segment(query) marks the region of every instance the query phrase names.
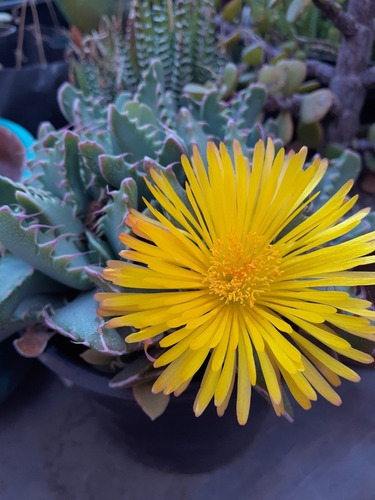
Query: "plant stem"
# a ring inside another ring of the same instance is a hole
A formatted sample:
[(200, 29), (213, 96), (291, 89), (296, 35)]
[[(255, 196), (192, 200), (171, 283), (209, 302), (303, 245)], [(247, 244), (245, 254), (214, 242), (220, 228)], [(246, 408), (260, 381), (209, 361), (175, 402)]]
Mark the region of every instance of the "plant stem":
[(22, 53), (24, 36), (25, 24), (26, 12), (27, 4), (27, 0), (24, 0), (22, 4), (21, 10), (21, 14), (19, 23), (18, 28), (18, 32), (17, 45), (15, 53), (16, 59), (16, 70), (20, 70), (22, 66)]
[(322, 11), (332, 22), (339, 31), (346, 37), (350, 37), (355, 35), (358, 29), (355, 18), (348, 12), (346, 12), (333, 0), (313, 0), (314, 5)]
[(328, 127), (328, 141), (345, 145), (350, 145), (358, 131), (360, 123), (360, 115), (366, 96), (366, 90), (361, 77), (368, 70), (374, 38), (373, 27), (373, 21), (375, 13), (375, 0), (349, 0), (347, 14), (354, 19), (357, 29), (354, 35), (344, 36), (339, 51), (334, 75), (330, 83), (330, 88), (338, 101), (340, 110), (337, 116), (333, 118)]
[(34, 30), (37, 48), (39, 57), (39, 61), (41, 65), (46, 65), (47, 61), (45, 55), (43, 43), (40, 26), (39, 19), (36, 7), (34, 0), (29, 0), (34, 24)]

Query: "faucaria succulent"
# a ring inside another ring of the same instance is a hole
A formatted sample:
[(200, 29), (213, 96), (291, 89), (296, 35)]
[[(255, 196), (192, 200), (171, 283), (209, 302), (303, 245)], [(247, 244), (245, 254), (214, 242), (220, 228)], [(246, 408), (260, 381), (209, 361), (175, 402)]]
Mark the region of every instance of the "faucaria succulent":
[[(107, 292), (116, 291), (116, 287), (102, 279), (101, 273), (106, 261), (115, 258), (121, 249), (120, 234), (131, 232), (124, 219), (131, 208), (147, 214), (157, 203), (148, 190), (143, 177), (150, 178), (150, 171), (163, 174), (180, 198), (187, 201), (180, 155), (192, 156), (194, 144), (203, 152), (209, 140), (226, 143), (229, 148), (236, 139), (245, 156), (250, 159), (257, 141), (273, 134), (276, 151), (282, 146), (270, 121), (260, 121), (267, 92), (261, 84), (255, 84), (235, 94), (226, 102), (221, 101), (218, 88), (211, 88), (197, 103), (192, 96), (179, 103), (169, 100), (166, 89), (162, 61), (154, 59), (133, 94), (126, 91), (119, 94), (113, 104), (103, 108), (102, 99), (88, 96), (66, 83), (59, 92), (59, 100), (63, 111), (72, 124), (71, 129), (55, 130), (48, 124), (41, 125), (35, 149), (35, 158), (29, 165), (31, 178), (23, 183), (16, 183), (5, 177), (0, 178), (0, 240), (5, 250), (0, 265), (0, 340), (24, 327), (27, 335), (47, 331), (40, 346), (42, 350), (51, 331), (90, 348), (84, 355), (86, 360), (113, 374), (110, 386), (120, 388), (147, 383), (158, 374), (145, 354), (143, 342), (128, 346), (123, 339), (132, 331), (129, 327), (108, 328), (98, 314), (94, 295), (98, 287)], [(354, 172), (348, 173), (347, 163), (358, 164), (355, 156), (345, 151), (332, 167), (321, 187), (322, 196), (341, 187)], [(159, 351), (157, 339), (150, 344), (154, 356)]]

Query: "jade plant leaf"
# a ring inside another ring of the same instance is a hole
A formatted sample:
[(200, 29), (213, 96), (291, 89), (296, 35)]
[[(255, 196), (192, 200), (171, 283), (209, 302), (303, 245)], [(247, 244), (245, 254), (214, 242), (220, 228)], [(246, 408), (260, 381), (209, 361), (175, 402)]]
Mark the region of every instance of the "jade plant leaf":
[(305, 79), (307, 74), (307, 69), (305, 63), (296, 59), (283, 59), (277, 62), (276, 67), (280, 69), (284, 72), (286, 76), (286, 80), (284, 84), (281, 89), (281, 93), (286, 96), (292, 95), (300, 86)]
[(289, 23), (294, 23), (302, 14), (310, 4), (312, 0), (292, 0), (292, 1), (289, 6), (287, 11), (286, 18)]
[(307, 124), (313, 123), (321, 120), (327, 113), (330, 109), (333, 103), (333, 93), (328, 89), (319, 89), (308, 94), (304, 96), (301, 106), (300, 113), (301, 122)]
[(226, 4), (221, 13), (221, 16), (224, 21), (231, 22), (240, 16), (242, 7), (242, 0), (232, 0)]
[(261, 42), (255, 42), (243, 49), (241, 56), (242, 62), (250, 66), (261, 67), (264, 57), (264, 48)]

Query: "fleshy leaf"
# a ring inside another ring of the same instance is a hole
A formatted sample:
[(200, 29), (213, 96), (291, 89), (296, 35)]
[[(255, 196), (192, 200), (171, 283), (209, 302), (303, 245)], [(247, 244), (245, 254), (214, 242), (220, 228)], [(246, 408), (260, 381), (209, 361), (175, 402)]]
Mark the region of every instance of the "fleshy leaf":
[(168, 405), (170, 397), (169, 395), (165, 395), (162, 393), (154, 394), (151, 392), (152, 384), (153, 383), (147, 382), (142, 384), (134, 386), (133, 389), (133, 394), (135, 399), (144, 412), (149, 416), (151, 420), (154, 420), (164, 413)]
[(90, 263), (88, 256), (83, 254), (75, 245), (72, 241), (69, 235), (65, 235), (61, 234), (57, 236), (52, 230), (42, 232), (38, 224), (23, 225), (23, 221), (24, 217), (22, 213), (15, 213), (7, 206), (0, 207), (0, 241), (10, 252), (53, 279), (73, 288), (83, 290), (90, 288), (91, 284), (84, 272), (83, 268)]
[(51, 331), (40, 325), (36, 326), (32, 324), (20, 338), (14, 340), (14, 346), (18, 353), (25, 357), (30, 358), (35, 358), (41, 355), (44, 351), (47, 346), (49, 340), (53, 337), (55, 333)]
[(201, 112), (201, 119), (204, 123), (204, 129), (206, 133), (215, 137), (221, 140), (224, 138), (225, 129), (227, 122), (226, 114), (225, 113), (223, 104), (219, 100), (216, 90), (210, 90), (204, 97), (202, 101)]
[[(21, 302), (31, 294), (35, 297), (38, 293), (58, 291), (62, 289), (59, 284), (38, 272), (33, 267), (22, 260), (8, 253), (0, 259), (0, 327), (3, 328), (7, 326), (10, 320), (16, 321), (17, 320), (22, 321), (21, 317), (14, 318), (14, 313)], [(42, 305), (46, 306), (48, 301)]]
[(321, 89), (310, 93), (305, 96), (302, 102), (301, 106), (300, 115), (302, 123), (308, 124), (316, 122), (321, 120), (327, 113), (330, 109), (333, 103), (333, 96), (332, 92), (328, 89)]
[(289, 6), (288, 9), (286, 16), (287, 22), (291, 23), (295, 22), (302, 14), (310, 4), (312, 0), (292, 0), (292, 1)]
[(108, 385), (112, 388), (123, 389), (132, 387), (136, 385), (142, 384), (146, 381), (155, 381), (160, 371), (154, 369), (151, 363), (144, 354), (143, 355), (130, 362), (112, 378)]
[(81, 295), (51, 315), (45, 314), (45, 321), (48, 326), (59, 333), (69, 337), (75, 341), (100, 351), (112, 354), (121, 354), (126, 351), (126, 347), (125, 343), (116, 330), (105, 328), (103, 319), (97, 315), (97, 302), (94, 298), (94, 292), (89, 292)]
[(120, 233), (129, 231), (128, 226), (123, 222), (128, 211), (129, 207), (137, 208), (138, 191), (136, 182), (132, 178), (127, 178), (122, 181), (119, 191), (113, 191), (111, 194), (113, 201), (108, 203), (105, 209), (105, 215), (103, 216), (102, 223), (107, 240), (111, 247), (113, 252), (117, 254), (121, 248), (121, 244), (118, 238)]

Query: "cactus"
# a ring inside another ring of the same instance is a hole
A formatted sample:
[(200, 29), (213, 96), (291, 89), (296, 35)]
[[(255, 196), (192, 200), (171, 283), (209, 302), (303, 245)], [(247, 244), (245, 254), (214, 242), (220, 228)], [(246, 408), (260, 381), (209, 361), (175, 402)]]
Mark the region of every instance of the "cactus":
[(124, 90), (134, 92), (144, 71), (149, 67), (151, 61), (156, 58), (161, 62), (161, 71), (165, 86), (170, 92), (172, 98), (178, 100), (184, 86), (189, 82), (204, 83), (218, 74), (223, 66), (223, 57), (218, 57), (214, 22), (216, 9), (214, 0), (198, 0), (194, 2), (163, 0), (154, 1), (146, 0), (139, 1), (133, 0), (125, 28), (117, 21), (104, 20), (98, 32), (94, 32), (82, 38), (79, 45), (72, 43), (72, 50), (76, 57), (74, 66), (75, 84), (88, 95), (99, 97), (107, 103), (113, 102), (118, 94)]

